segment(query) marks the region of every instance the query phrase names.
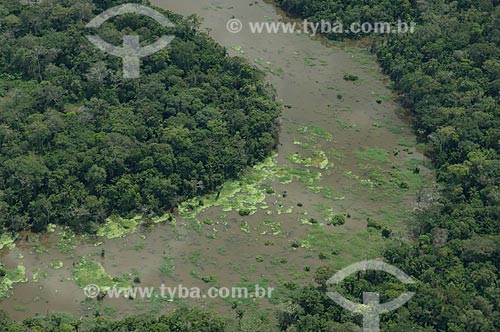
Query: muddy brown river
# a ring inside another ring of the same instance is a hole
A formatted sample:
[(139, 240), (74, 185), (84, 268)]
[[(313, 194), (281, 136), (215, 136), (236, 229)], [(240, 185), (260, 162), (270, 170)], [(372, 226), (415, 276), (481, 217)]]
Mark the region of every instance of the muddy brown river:
[[(256, 213), (243, 217), (226, 205), (207, 207), (191, 218), (176, 216), (176, 224), (163, 223), (150, 227), (138, 227), (136, 231), (117, 238), (63, 237), (59, 230), (42, 235), (22, 234), (12, 249), (2, 249), (0, 259), (7, 268), (25, 267), (25, 282), (15, 283), (8, 298), (1, 300), (0, 307), (17, 320), (34, 315), (65, 311), (77, 316), (106, 315), (115, 318), (143, 312), (160, 313), (185, 303), (216, 310), (228, 316), (235, 317), (230, 300), (182, 299), (173, 301), (136, 299), (120, 299), (88, 300), (74, 279), (74, 265), (83, 258), (97, 261), (110, 276), (128, 278), (140, 276), (141, 286), (179, 285), (206, 289), (211, 286), (228, 287), (261, 284), (278, 288), (280, 280), (293, 280), (304, 284), (310, 282), (317, 267), (327, 264), (340, 268), (361, 260), (379, 257), (384, 247), (392, 243), (394, 238), (405, 238), (410, 213), (420, 192), (430, 176), (409, 125), (403, 119), (393, 93), (388, 87), (389, 80), (381, 74), (374, 58), (362, 44), (335, 44), (301, 34), (251, 34), (247, 22), (283, 21), (287, 18), (271, 4), (263, 1), (220, 0), (216, 1), (181, 0), (153, 0), (154, 5), (185, 15), (198, 14), (203, 20), (201, 28), (227, 49), (230, 56), (239, 56), (263, 70), (285, 106), (281, 118), (280, 146), (278, 151), (255, 186), (245, 187), (246, 183), (240, 183), (243, 189), (228, 199), (228, 203), (246, 200), (245, 191), (258, 202), (252, 202)], [(271, 315), (270, 300), (252, 300), (239, 303), (243, 307)], [(392, 239), (382, 238), (379, 230), (367, 229), (367, 219), (371, 219), (392, 230)], [(227, 32), (226, 22), (233, 17), (243, 21), (244, 29), (238, 34)], [(343, 226), (327, 225), (327, 220), (339, 215), (347, 216)], [(160, 273), (166, 257), (170, 260), (170, 274)], [(343, 80), (346, 73), (360, 76), (357, 82)], [(213, 277), (210, 282), (201, 280), (207, 276)], [(255, 193), (265, 187), (265, 193)]]

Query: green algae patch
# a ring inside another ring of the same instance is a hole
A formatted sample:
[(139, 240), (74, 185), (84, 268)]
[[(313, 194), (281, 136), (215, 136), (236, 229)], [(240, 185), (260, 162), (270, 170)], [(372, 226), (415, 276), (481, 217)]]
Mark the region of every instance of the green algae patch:
[(61, 269), (64, 265), (65, 264), (61, 261), (57, 261), (55, 262), (50, 264), (50, 267), (56, 270), (57, 270)]
[(251, 233), (250, 232), (250, 228), (247, 222), (245, 221), (243, 221), (240, 225), (240, 227), (241, 231), (247, 234)]
[(177, 222), (175, 217), (173, 214), (169, 213), (165, 214), (165, 215), (152, 218), (152, 222), (155, 224), (164, 223), (166, 223), (172, 226), (175, 226)]
[(41, 272), (40, 269), (36, 268), (34, 269), (33, 269), (32, 273), (32, 277), (31, 282), (37, 283), (39, 281), (40, 273)]
[(309, 141), (310, 143), (299, 141), (294, 141), (294, 145), (297, 145), (309, 152), (310, 156), (304, 156), (297, 152), (293, 154), (288, 155), (288, 159), (292, 162), (307, 167), (314, 167), (325, 170), (329, 168), (330, 163), (326, 153), (321, 150), (316, 138), (321, 138), (327, 141), (332, 141), (332, 135), (323, 128), (314, 126), (308, 127), (303, 126), (298, 129), (298, 132), (302, 134), (303, 138)]
[(356, 151), (354, 153), (356, 157), (362, 160), (371, 162), (388, 163), (389, 161), (389, 152), (383, 149), (379, 148), (367, 148), (362, 150)]
[(317, 137), (325, 139), (327, 141), (332, 141), (333, 137), (333, 135), (325, 129), (321, 127), (317, 126), (303, 126), (298, 129), (299, 134), (300, 133), (301, 133), (307, 138), (311, 141), (315, 141), (314, 137)]
[(368, 259), (374, 259), (381, 256), (384, 249), (388, 242), (377, 232), (361, 231), (357, 232), (347, 231), (346, 232), (338, 231), (332, 232), (330, 226), (315, 224), (308, 227), (308, 234), (306, 238), (300, 242), (301, 247), (306, 249), (312, 253), (316, 253), (322, 259), (328, 260), (327, 264), (337, 269), (341, 268), (356, 262)]
[(288, 156), (288, 159), (294, 163), (302, 165), (306, 167), (314, 167), (322, 169), (327, 169), (329, 165), (329, 160), (324, 151), (314, 150), (312, 157), (305, 157), (297, 153), (292, 154)]
[(318, 207), (319, 212), (321, 213), (321, 217), (324, 222), (328, 225), (337, 225), (337, 220), (344, 214), (339, 214), (337, 210), (337, 212), (331, 207), (324, 204), (319, 204)]
[(171, 256), (164, 256), (163, 259), (163, 261), (159, 268), (159, 269), (161, 273), (162, 274), (166, 276), (172, 276), (173, 273), (175, 269), (174, 260), (175, 259)]
[(141, 222), (141, 217), (137, 216), (131, 219), (127, 219), (121, 218), (117, 216), (114, 216), (107, 219), (105, 224), (99, 227), (97, 234), (98, 236), (102, 236), (110, 239), (122, 237), (127, 234), (134, 233)]
[[(219, 192), (193, 198), (180, 204), (178, 208), (180, 218), (195, 219), (202, 212), (211, 207), (220, 207), (224, 212), (237, 211), (242, 217), (255, 214), (260, 209), (270, 209), (265, 199), (269, 196), (275, 196), (276, 194), (269, 183), (276, 181), (282, 184), (288, 184), (294, 181), (298, 181), (305, 185), (306, 188), (315, 193), (320, 193), (323, 188), (316, 183), (322, 178), (321, 172), (309, 169), (302, 162), (299, 167), (285, 166), (277, 166), (277, 155), (268, 158), (263, 162), (247, 170), (238, 180), (225, 182)], [(319, 153), (318, 157), (311, 158), (310, 162), (311, 166), (318, 168), (327, 168), (328, 160), (323, 153)], [(282, 209), (280, 213), (293, 213), (289, 207), (288, 209)], [(269, 215), (271, 211), (267, 211)]]
[(17, 237), (13, 235), (8, 233), (4, 233), (0, 235), (0, 250), (6, 247), (11, 249), (12, 248), (15, 246), (14, 242), (16, 238)]
[(25, 274), (25, 267), (22, 265), (18, 265), (15, 269), (9, 270), (4, 268), (0, 266), (0, 272), (3, 277), (0, 277), (0, 298), (5, 298), (9, 296), (13, 284), (18, 283), (24, 282), (28, 281)]
[[(68, 227), (61, 227), (58, 235), (59, 235), (60, 239), (58, 241), (55, 245), (60, 251), (61, 253), (66, 254), (72, 254), (76, 248), (77, 244), (76, 234)], [(39, 248), (42, 250), (44, 249)]]
[(241, 46), (237, 45), (233, 46), (230, 48), (236, 51), (242, 53), (240, 54), (245, 54), (245, 52), (242, 48)]
[(49, 233), (54, 233), (56, 231), (57, 227), (57, 225), (55, 224), (49, 223), (47, 226), (46, 232)]
[(94, 285), (98, 286), (101, 291), (106, 291), (112, 288), (125, 288), (130, 287), (130, 283), (122, 278), (114, 278), (107, 273), (100, 263), (95, 260), (89, 260), (82, 258), (77, 262), (75, 263), (73, 271), (73, 278), (78, 286), (83, 289), (89, 285)]
[(179, 209), (179, 215), (184, 218), (193, 219), (201, 212), (211, 207), (221, 206), (224, 212), (235, 211), (245, 211), (245, 215), (252, 215), (259, 209), (258, 205), (265, 206), (264, 202), (269, 188), (264, 182), (272, 179), (275, 175), (277, 167), (276, 164), (276, 155), (267, 159), (262, 163), (248, 170), (240, 179), (224, 183), (219, 193), (213, 193), (200, 197), (196, 197), (180, 204)]
[(280, 222), (274, 222), (273, 220), (267, 219), (265, 221), (264, 219), (263, 225), (269, 230), (265, 230), (261, 232), (261, 235), (271, 235), (276, 237), (282, 235), (281, 224)]
[(416, 192), (423, 187), (424, 178), (420, 171), (423, 161), (415, 158), (405, 161), (405, 165), (392, 164), (386, 165), (385, 169), (381, 165), (361, 164), (357, 165), (363, 173), (363, 177), (351, 173), (345, 174), (347, 178), (354, 179), (361, 187), (353, 190), (361, 190), (368, 195), (369, 199), (375, 202), (386, 202), (385, 205), (393, 207), (393, 209), (400, 209), (399, 205), (408, 198), (406, 192)]
[(276, 211), (277, 216), (278, 215), (287, 214), (292, 214), (293, 212), (293, 206), (286, 208), (284, 206), (280, 206)]
[(322, 174), (319, 172), (315, 172), (308, 169), (289, 167), (288, 165), (277, 170), (278, 181), (282, 184), (290, 184), (293, 180), (297, 180), (302, 183), (310, 190), (315, 193), (321, 192), (322, 188), (316, 184), (321, 178)]
[(325, 188), (322, 190), (322, 194), (323, 198), (324, 198), (336, 201), (341, 200), (345, 200), (346, 197), (345, 196), (335, 192), (332, 188)]
[[(128, 234), (134, 233), (137, 229), (144, 221), (142, 217), (138, 215), (133, 218), (129, 219), (122, 218), (118, 216), (113, 216), (107, 219), (105, 224), (101, 225), (98, 230), (97, 235), (110, 239), (122, 237)], [(151, 219), (151, 222), (155, 224), (163, 223), (167, 223), (173, 226), (177, 225), (176, 224), (176, 220), (173, 214), (167, 213), (167, 214), (160, 216), (155, 217)]]

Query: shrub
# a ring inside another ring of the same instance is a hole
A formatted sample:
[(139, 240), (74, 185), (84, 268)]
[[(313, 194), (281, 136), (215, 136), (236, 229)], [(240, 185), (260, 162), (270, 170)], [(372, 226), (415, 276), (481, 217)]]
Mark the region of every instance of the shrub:
[(371, 218), (367, 218), (367, 222), (368, 222), (367, 226), (368, 228), (372, 228), (377, 230), (381, 230), (382, 228), (382, 227), (379, 222)]
[(242, 209), (241, 208), (238, 212), (240, 216), (246, 216), (250, 215), (251, 211), (250, 209), (246, 208)]
[(359, 79), (359, 77), (355, 75), (347, 73), (345, 73), (343, 77), (345, 79), (343, 80), (350, 81), (358, 81)]
[(205, 276), (201, 278), (205, 283), (209, 283), (215, 281), (215, 277), (213, 276)]
[(325, 252), (321, 252), (318, 254), (318, 258), (321, 260), (325, 260), (329, 258), (329, 254)]
[(342, 214), (337, 214), (331, 219), (327, 222), (328, 225), (339, 226), (345, 224), (346, 220), (345, 216)]

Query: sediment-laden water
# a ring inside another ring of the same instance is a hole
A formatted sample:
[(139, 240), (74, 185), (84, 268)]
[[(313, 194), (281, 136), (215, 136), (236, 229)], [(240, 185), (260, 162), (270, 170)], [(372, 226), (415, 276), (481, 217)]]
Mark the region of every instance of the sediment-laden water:
[[(184, 15), (196, 14), (203, 18), (202, 29), (227, 48), (230, 56), (240, 56), (264, 70), (284, 105), (279, 149), (276, 155), (243, 175), (241, 180), (227, 184), (219, 198), (208, 197), (193, 201), (193, 210), (185, 203), (174, 218), (150, 227), (137, 226), (132, 222), (129, 227), (103, 230), (109, 237), (81, 238), (61, 229), (43, 235), (21, 234), (13, 247), (1, 250), (0, 259), (9, 270), (24, 265), (24, 282), (12, 284), (11, 296), (1, 301), (0, 306), (16, 319), (54, 311), (66, 311), (78, 316), (99, 314), (114, 317), (142, 312), (161, 312), (173, 307), (178, 301), (215, 309), (233, 317), (231, 300), (177, 300), (105, 299), (101, 302), (87, 301), (81, 287), (89, 266), (101, 266), (108, 276), (131, 282), (138, 276), (142, 286), (178, 285), (206, 288), (214, 285), (227, 287), (258, 284), (276, 286), (284, 279), (310, 283), (314, 269), (327, 263), (339, 268), (360, 260), (378, 257), (390, 240), (382, 237), (379, 230), (367, 228), (367, 218), (392, 230), (394, 236), (404, 236), (408, 217), (427, 174), (421, 164), (426, 160), (417, 150), (415, 139), (409, 126), (398, 115), (400, 111), (386, 79), (380, 72), (375, 60), (363, 46), (333, 44), (301, 34), (252, 34), (246, 29), (236, 35), (227, 31), (225, 23), (234, 16), (244, 23), (287, 19), (271, 4), (260, 1), (240, 1), (154, 0), (153, 4)], [(256, 306), (265, 311), (269, 306), (267, 300), (257, 301), (242, 301), (241, 306)], [(357, 82), (343, 80), (345, 73), (360, 76)], [(328, 225), (339, 220), (343, 214), (346, 223), (341, 226)], [(240, 216), (242, 209), (251, 215)]]

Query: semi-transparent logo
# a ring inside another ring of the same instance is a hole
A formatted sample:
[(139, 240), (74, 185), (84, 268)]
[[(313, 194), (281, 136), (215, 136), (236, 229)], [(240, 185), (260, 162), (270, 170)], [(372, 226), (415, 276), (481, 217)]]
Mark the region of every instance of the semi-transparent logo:
[[(108, 43), (100, 37), (96, 35), (88, 35), (87, 37), (96, 47), (105, 52), (123, 59), (123, 78), (138, 78), (140, 75), (140, 59), (155, 53), (166, 47), (171, 43), (175, 36), (163, 36), (153, 44), (144, 47), (140, 47), (139, 36), (135, 35), (127, 35), (123, 36), (123, 46), (119, 47)], [(98, 28), (106, 21), (111, 18), (119, 15), (128, 14), (136, 14), (148, 16), (164, 27), (174, 27), (174, 24), (165, 16), (149, 7), (137, 4), (125, 4), (111, 8), (100, 14), (87, 24), (86, 28)]]
[[(337, 292), (329, 292), (326, 294), (339, 305), (352, 312), (363, 316), (363, 332), (380, 332), (380, 315), (396, 309), (402, 306), (410, 300), (416, 294), (413, 292), (408, 292), (401, 294), (398, 298), (386, 303), (380, 303), (379, 294), (374, 292), (363, 292), (363, 303), (358, 303), (350, 301)], [(394, 276), (404, 284), (413, 284), (414, 282), (411, 278), (398, 268), (382, 261), (370, 260), (356, 263), (345, 268), (338, 272), (331, 278), (327, 281), (327, 285), (337, 285), (342, 282), (345, 278), (358, 272), (372, 270), (385, 272)]]

